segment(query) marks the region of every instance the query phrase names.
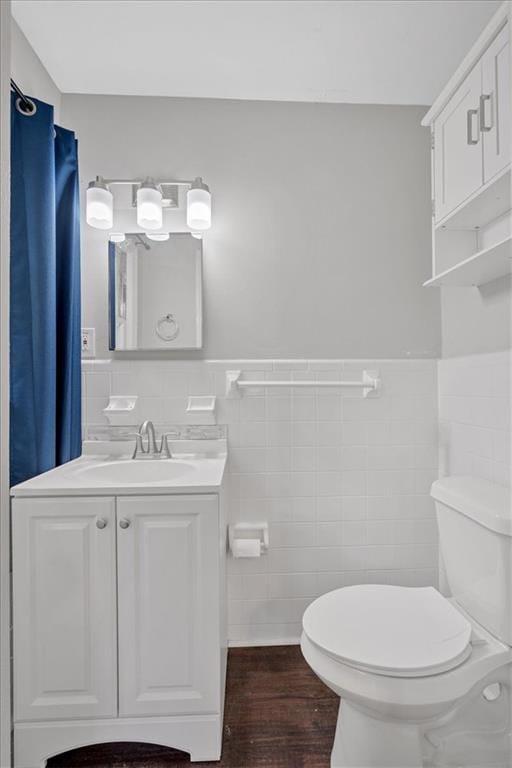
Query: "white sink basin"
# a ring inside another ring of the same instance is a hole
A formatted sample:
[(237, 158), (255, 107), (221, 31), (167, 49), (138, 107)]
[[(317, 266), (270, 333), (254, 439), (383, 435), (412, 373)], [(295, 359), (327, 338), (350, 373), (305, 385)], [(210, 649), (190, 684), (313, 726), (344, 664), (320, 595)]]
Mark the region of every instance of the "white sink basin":
[(101, 463), (95, 463), (75, 469), (74, 473), (77, 478), (88, 482), (112, 485), (170, 483), (198, 471), (194, 464), (174, 459), (138, 460), (125, 459), (118, 461), (109, 461)]
[[(11, 491), (12, 496), (99, 495), (129, 495), (175, 493), (204, 493), (217, 492), (222, 483), (226, 461), (226, 441), (220, 440), (176, 441), (173, 445), (173, 459), (131, 459), (130, 454), (118, 452), (123, 448), (133, 450), (132, 443), (103, 443), (104, 452), (92, 453), (88, 451), (78, 458), (13, 487)], [(90, 443), (93, 448), (99, 447), (94, 443)]]

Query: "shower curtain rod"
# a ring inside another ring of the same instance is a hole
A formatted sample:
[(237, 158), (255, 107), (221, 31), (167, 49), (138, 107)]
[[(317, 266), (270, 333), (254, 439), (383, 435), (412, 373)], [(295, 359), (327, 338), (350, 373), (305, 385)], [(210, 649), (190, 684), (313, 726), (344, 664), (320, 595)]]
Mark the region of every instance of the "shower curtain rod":
[(14, 80), (11, 77), (10, 82), (10, 86), (12, 90), (16, 93), (18, 97), (18, 101), (17, 106), (19, 110), (24, 114), (30, 115), (34, 114), (36, 110), (35, 105), (28, 97), (26, 97)]

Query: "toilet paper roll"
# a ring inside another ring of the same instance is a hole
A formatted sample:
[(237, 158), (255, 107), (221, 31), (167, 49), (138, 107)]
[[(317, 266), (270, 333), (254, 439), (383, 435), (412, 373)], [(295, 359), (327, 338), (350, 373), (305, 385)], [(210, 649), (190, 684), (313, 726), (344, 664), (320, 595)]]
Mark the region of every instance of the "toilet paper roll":
[(260, 557), (261, 553), (261, 543), (259, 539), (253, 539), (235, 538), (232, 543), (232, 553), (235, 558), (250, 557)]

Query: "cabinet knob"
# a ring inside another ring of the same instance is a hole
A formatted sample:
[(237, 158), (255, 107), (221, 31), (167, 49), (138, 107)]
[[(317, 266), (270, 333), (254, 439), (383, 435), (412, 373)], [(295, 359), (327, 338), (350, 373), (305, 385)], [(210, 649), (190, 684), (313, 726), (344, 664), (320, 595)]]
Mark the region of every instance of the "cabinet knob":
[(119, 524), (120, 528), (125, 529), (126, 529), (130, 526), (130, 522), (128, 519), (122, 518), (119, 522)]
[(107, 520), (103, 518), (98, 518), (96, 521), (96, 526), (98, 529), (102, 529), (106, 528), (107, 524)]

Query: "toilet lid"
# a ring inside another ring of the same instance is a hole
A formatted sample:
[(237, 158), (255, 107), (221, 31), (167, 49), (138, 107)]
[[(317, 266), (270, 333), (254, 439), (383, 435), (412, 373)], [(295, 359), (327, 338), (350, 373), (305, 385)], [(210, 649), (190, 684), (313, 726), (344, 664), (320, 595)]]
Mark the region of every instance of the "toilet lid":
[(451, 669), (464, 661), (471, 653), (471, 625), (461, 613), (433, 587), (411, 588), (383, 585), (359, 585), (339, 589), (324, 595), (313, 602), (306, 610), (303, 617), (303, 630), (308, 639), (322, 650), (346, 664), (378, 674), (399, 677), (427, 676)]

